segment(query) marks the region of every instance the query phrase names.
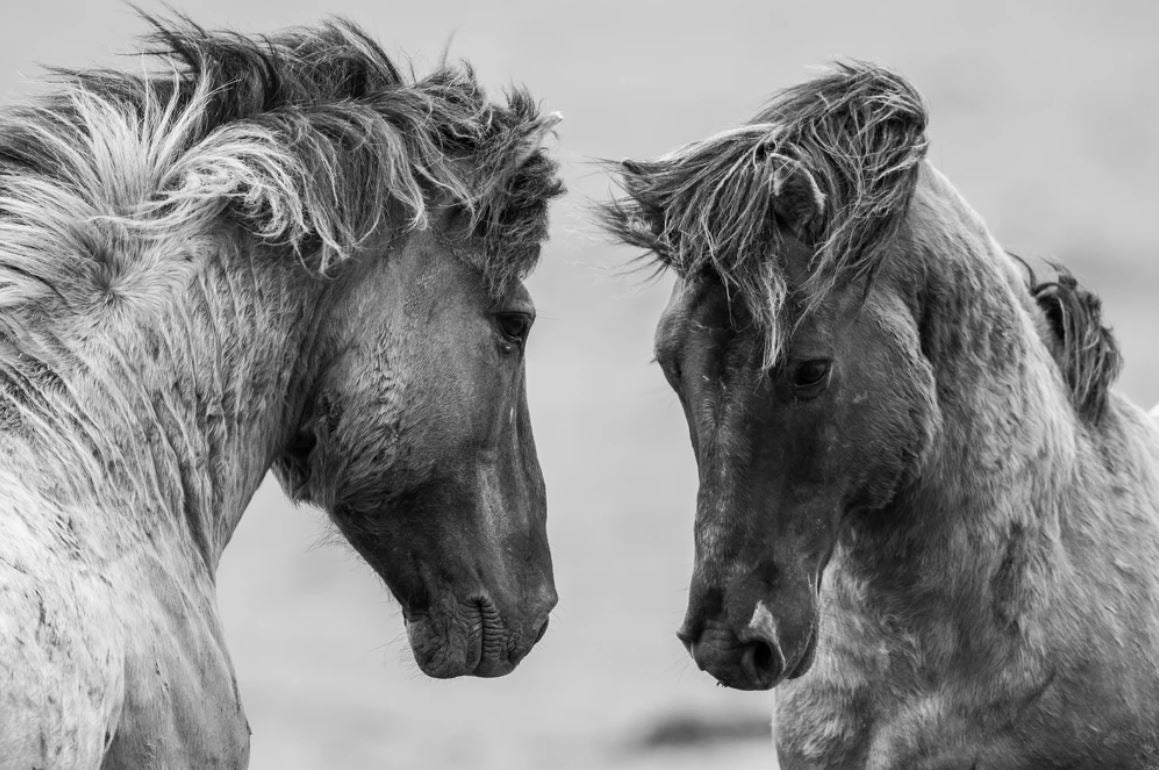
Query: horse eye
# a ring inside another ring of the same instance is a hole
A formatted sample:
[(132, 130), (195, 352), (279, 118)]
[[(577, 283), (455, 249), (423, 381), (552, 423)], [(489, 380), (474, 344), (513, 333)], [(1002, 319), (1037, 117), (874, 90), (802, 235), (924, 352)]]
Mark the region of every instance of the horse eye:
[(498, 331), (505, 341), (512, 344), (521, 345), (525, 343), (531, 329), (534, 319), (530, 314), (521, 312), (504, 312), (495, 314), (495, 321)]
[(792, 381), (793, 387), (804, 388), (815, 386), (822, 383), (827, 377), (830, 371), (830, 361), (823, 359), (805, 360), (797, 365), (793, 373)]

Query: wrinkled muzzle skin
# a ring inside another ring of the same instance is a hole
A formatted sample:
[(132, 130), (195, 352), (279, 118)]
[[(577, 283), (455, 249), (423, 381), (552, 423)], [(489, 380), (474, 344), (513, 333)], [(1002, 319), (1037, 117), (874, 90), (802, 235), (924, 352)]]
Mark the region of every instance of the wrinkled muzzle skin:
[(824, 571), (848, 517), (878, 510), (889, 501), (920, 452), (922, 416), (903, 401), (923, 384), (890, 381), (901, 360), (918, 356), (918, 342), (914, 336), (880, 337), (874, 315), (892, 316), (899, 310), (859, 304), (862, 296), (855, 288), (797, 319), (788, 343), (771, 369), (765, 366), (765, 343), (742, 307), (732, 304), (718, 278), (702, 276), (679, 280), (657, 330), (657, 358), (684, 408), (699, 472), (695, 533), (695, 562), (686, 617), (678, 634), (699, 667), (728, 687), (764, 690), (809, 671), (819, 640), (819, 596)]
[(451, 254), (437, 238), (420, 232), (389, 260), (379, 260), (353, 279), (336, 312), (330, 341), (318, 347), (326, 358), (316, 387), (307, 402), (297, 442), (275, 467), (290, 495), (322, 505), (358, 553), (377, 571), (401, 604), (412, 651), (423, 673), (443, 679), (462, 675), (499, 676), (511, 671), (543, 635), (556, 600), (546, 529), (546, 500), (527, 407), (522, 341), (508, 333), (535, 313), (528, 293), (518, 284), (500, 298), (489, 295), (479, 272)]

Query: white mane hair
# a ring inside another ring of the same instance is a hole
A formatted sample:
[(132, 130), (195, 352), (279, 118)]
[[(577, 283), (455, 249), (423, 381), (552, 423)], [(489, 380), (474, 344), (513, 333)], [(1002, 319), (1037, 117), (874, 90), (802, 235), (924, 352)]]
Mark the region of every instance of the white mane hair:
[(559, 117), (541, 116), (526, 91), (514, 90), (503, 107), (487, 101), (469, 66), (445, 67), (423, 79), (405, 78), (378, 45), (351, 23), (341, 21), (266, 38), (207, 31), (184, 19), (171, 26), (153, 19), (152, 56), (162, 66), (136, 74), (114, 71), (57, 71), (63, 87), (37, 105), (0, 111), (0, 308), (79, 313), (128, 299), (146, 302), (165, 288), (164, 271), (180, 272), (181, 256), (150, 247), (162, 241), (195, 247), (217, 224), (235, 225), (266, 244), (287, 246), (309, 269), (323, 274), (358, 253), (371, 237), (428, 227), (434, 206), (463, 211), (461, 234), (481, 244), (463, 252), (497, 288), (532, 268), (546, 230), (546, 201), (562, 191), (554, 164), (538, 147)]

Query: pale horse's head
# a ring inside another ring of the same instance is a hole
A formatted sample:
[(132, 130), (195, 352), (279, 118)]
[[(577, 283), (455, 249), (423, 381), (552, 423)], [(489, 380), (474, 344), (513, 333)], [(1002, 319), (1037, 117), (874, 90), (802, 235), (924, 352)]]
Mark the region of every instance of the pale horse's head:
[(555, 168), (539, 145), (558, 117), (539, 116), (531, 102), (517, 93), (505, 109), (496, 108), (491, 121), (519, 135), (493, 144), (485, 158), (472, 160), (469, 150), (449, 144), (454, 157), (440, 168), (448, 176), (431, 185), (436, 169), (420, 180), (423, 215), (412, 210), (363, 256), (335, 265), (315, 312), (317, 317), (302, 369), (314, 373), (290, 444), (275, 462), (274, 471), (290, 496), (325, 508), (352, 546), (383, 578), (401, 605), (414, 658), (427, 675), (442, 678), (469, 675), (490, 677), (508, 674), (546, 632), (549, 613), (557, 602), (545, 525), (546, 501), (527, 405), (524, 355), (537, 310), (522, 280), (537, 258), (546, 232), (547, 201), (562, 191)]

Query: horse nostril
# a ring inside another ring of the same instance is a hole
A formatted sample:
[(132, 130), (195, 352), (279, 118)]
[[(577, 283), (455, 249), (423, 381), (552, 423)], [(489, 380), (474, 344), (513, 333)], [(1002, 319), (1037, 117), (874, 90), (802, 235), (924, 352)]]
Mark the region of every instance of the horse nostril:
[(745, 643), (742, 659), (742, 665), (754, 681), (768, 681), (775, 680), (781, 674), (782, 662), (779, 652), (768, 642), (761, 640), (752, 640)]
[(753, 662), (756, 667), (761, 670), (766, 670), (773, 661), (774, 654), (769, 644), (762, 642), (752, 642), (753, 654)]
[(542, 639), (546, 632), (549, 624), (549, 618), (545, 618), (541, 626), (535, 636), (534, 643), (538, 643)]

